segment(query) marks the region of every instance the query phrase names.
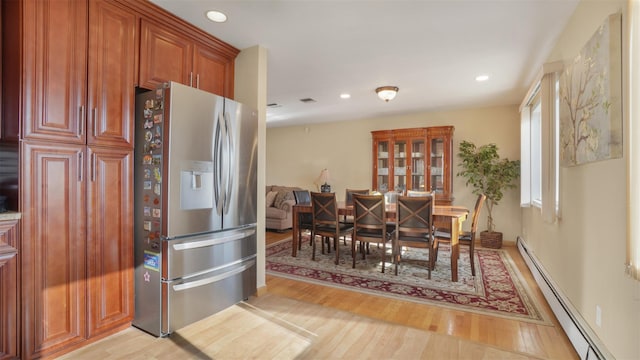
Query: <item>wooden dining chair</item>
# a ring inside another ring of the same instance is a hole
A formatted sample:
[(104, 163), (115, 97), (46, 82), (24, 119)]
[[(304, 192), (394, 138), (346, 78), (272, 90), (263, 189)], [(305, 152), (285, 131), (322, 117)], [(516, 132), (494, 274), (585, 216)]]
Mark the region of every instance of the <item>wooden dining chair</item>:
[(433, 194), (429, 194), (431, 195), (418, 197), (401, 196), (397, 198), (396, 213), (396, 229), (392, 235), (395, 266), (395, 274), (398, 275), (398, 267), (401, 261), (403, 247), (425, 248), (429, 249), (429, 257), (427, 265), (428, 271), (428, 278), (430, 279), (434, 261), (433, 240), (433, 233), (432, 229), (435, 198)]
[[(352, 206), (353, 204), (353, 194), (369, 194), (370, 191), (367, 189), (346, 189), (345, 192), (345, 205), (348, 206)], [(343, 223), (353, 225), (353, 216), (351, 215), (344, 215), (342, 220), (341, 220)], [(345, 238), (344, 236), (343, 241), (346, 246), (346, 237)]]
[[(298, 250), (300, 250), (302, 241), (301, 242), (302, 236), (301, 236), (303, 231), (311, 231), (313, 225), (312, 220), (312, 213), (300, 213), (298, 216)], [(311, 204), (311, 198), (309, 190), (293, 190), (293, 194), (296, 202), (296, 204)], [(309, 243), (311, 246), (311, 239)]]
[(358, 242), (362, 255), (363, 261), (366, 257), (364, 249), (366, 244), (373, 243), (382, 244), (382, 273), (385, 273), (386, 253), (386, 245), (390, 240), (390, 234), (387, 228), (385, 200), (383, 195), (375, 195), (353, 194), (354, 220), (351, 245), (352, 251), (352, 268), (355, 268), (356, 262), (356, 242)]
[[(333, 238), (336, 257), (335, 262), (336, 266), (339, 262), (339, 252), (338, 241), (339, 237), (351, 234), (353, 227), (352, 225), (341, 223), (338, 216), (338, 208), (335, 193), (325, 193), (311, 192), (312, 216), (312, 227), (311, 231), (312, 247), (312, 260), (315, 260), (315, 253), (316, 245), (315, 236), (322, 236), (322, 252), (324, 255), (324, 244), (326, 239)], [(330, 254), (330, 241), (328, 251)]]
[[(469, 247), (470, 264), (471, 266), (472, 276), (475, 276), (475, 268), (474, 251), (476, 239), (477, 227), (480, 212), (486, 197), (484, 194), (480, 194), (477, 199), (472, 217), (471, 227), (470, 231), (463, 231), (459, 233), (459, 244), (465, 246)], [(443, 231), (439, 229), (435, 231), (434, 238), (434, 265), (437, 260), (438, 251), (440, 243), (451, 243), (451, 232)]]

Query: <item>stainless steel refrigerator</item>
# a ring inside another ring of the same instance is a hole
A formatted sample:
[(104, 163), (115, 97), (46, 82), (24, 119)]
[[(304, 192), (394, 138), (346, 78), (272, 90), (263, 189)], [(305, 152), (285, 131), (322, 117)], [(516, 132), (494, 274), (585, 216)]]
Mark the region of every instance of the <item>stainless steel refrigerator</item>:
[(256, 112), (232, 100), (170, 81), (155, 90), (138, 94), (136, 98), (136, 128), (134, 185), (135, 213), (135, 307), (134, 326), (157, 336), (165, 336), (184, 326), (204, 318), (245, 299), (256, 292), (257, 144), (257, 117)]

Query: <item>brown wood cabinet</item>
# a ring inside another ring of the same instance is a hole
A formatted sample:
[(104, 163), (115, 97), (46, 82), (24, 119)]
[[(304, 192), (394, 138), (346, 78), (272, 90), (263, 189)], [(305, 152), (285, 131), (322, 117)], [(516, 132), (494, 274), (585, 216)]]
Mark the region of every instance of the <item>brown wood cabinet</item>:
[[(133, 124), (135, 93), (137, 40), (137, 16), (107, 1), (93, 0), (85, 1), (24, 1), (22, 9), (24, 36), (22, 44), (25, 69), (23, 93), (26, 113), (30, 114), (23, 123), (22, 138), (27, 139), (61, 141), (67, 143), (127, 146), (133, 149)], [(13, 121), (20, 121), (20, 117), (13, 117)]]
[[(20, 345), (19, 340), (20, 326), (19, 315), (20, 317), (18, 295), (19, 287), (18, 283), (20, 268), (18, 262), (19, 257), (15, 256), (0, 266), (0, 325), (2, 329), (0, 333), (0, 360), (19, 358), (19, 349)], [(8, 246), (15, 249), (19, 248), (19, 220), (14, 219), (0, 221), (0, 246)]]
[(133, 163), (133, 153), (126, 148), (111, 148), (89, 147), (87, 160), (88, 200), (87, 216), (88, 302), (88, 337), (90, 338), (121, 326), (128, 326), (134, 314), (133, 271), (133, 244), (132, 240), (133, 222), (133, 174), (131, 170)]
[(20, 186), (22, 194), (22, 237), (29, 240), (21, 243), (22, 275), (22, 339), (23, 347), (22, 358), (27, 359), (50, 355), (82, 342), (87, 338), (86, 323), (86, 185), (84, 167), (86, 146), (74, 144), (65, 145), (49, 142), (23, 141), (21, 147), (23, 167)]
[(452, 200), (452, 175), (451, 170), (452, 140), (454, 129), (451, 125), (440, 127), (416, 128), (372, 131), (373, 149), (373, 168), (372, 189), (382, 192), (393, 191), (404, 193), (408, 190), (425, 191), (435, 191), (438, 204), (451, 204)]
[[(19, 305), (11, 305), (0, 295), (0, 310), (4, 312), (8, 303), (16, 311), (17, 325), (10, 325), (4, 315), (0, 320), (0, 357), (16, 357), (24, 359), (59, 356), (130, 325), (134, 314), (133, 273), (133, 159), (136, 88), (140, 79), (148, 79), (145, 86), (151, 88), (167, 80), (185, 81), (188, 71), (195, 72), (192, 81), (210, 91), (229, 97), (233, 95), (233, 63), (238, 50), (188, 24), (147, 1), (133, 0), (7, 0), (1, 2), (2, 10), (2, 142), (20, 149), (16, 172), (20, 180), (18, 209), (22, 214), (20, 234), (25, 240), (19, 248)], [(152, 59), (161, 61), (156, 65), (148, 64)], [(0, 289), (11, 286), (3, 281)]]
[(237, 50), (230, 48), (222, 52), (208, 45), (188, 37), (181, 33), (142, 18), (141, 25), (140, 80), (140, 86), (149, 89), (154, 89), (165, 81), (174, 81), (233, 99), (233, 84), (234, 62)]
[(87, 115), (87, 145), (115, 146), (133, 148), (134, 144), (135, 100), (135, 85), (137, 80), (138, 46), (138, 26), (139, 18), (136, 14), (109, 1), (103, 1), (91, 0), (89, 8), (89, 46)]

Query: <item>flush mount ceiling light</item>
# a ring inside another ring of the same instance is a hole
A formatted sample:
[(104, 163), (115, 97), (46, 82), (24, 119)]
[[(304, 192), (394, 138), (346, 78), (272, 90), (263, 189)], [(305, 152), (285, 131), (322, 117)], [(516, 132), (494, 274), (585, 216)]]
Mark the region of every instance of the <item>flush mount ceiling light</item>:
[(479, 82), (487, 81), (489, 78), (489, 76), (484, 74), (483, 75), (479, 75), (474, 79)]
[(379, 98), (387, 102), (395, 98), (396, 95), (399, 89), (398, 87), (392, 86), (381, 86), (383, 87), (379, 87), (375, 90)]
[(218, 11), (210, 10), (211, 11), (207, 11), (206, 15), (209, 20), (220, 23), (224, 22), (227, 20), (227, 16), (223, 13)]

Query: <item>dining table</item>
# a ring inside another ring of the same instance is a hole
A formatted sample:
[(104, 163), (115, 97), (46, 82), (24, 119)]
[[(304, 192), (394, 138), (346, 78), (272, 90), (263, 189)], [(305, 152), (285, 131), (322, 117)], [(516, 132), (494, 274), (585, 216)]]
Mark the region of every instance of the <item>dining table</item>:
[[(469, 210), (461, 206), (447, 205), (435, 205), (433, 214), (434, 218), (434, 223), (440, 223), (449, 222), (451, 227), (451, 279), (454, 283), (458, 281), (459, 238), (463, 222), (468, 218)], [(298, 242), (300, 241), (298, 228), (299, 224), (299, 215), (303, 213), (312, 213), (312, 205), (309, 203), (300, 203), (294, 205), (292, 209), (292, 256), (297, 257)], [(353, 216), (353, 205), (348, 205), (343, 201), (338, 201), (338, 216)], [(385, 205), (386, 215), (388, 219), (395, 219), (396, 207), (396, 203), (388, 203)]]

